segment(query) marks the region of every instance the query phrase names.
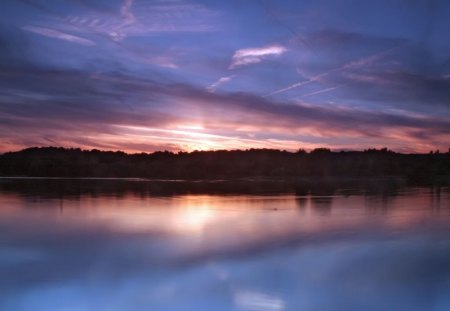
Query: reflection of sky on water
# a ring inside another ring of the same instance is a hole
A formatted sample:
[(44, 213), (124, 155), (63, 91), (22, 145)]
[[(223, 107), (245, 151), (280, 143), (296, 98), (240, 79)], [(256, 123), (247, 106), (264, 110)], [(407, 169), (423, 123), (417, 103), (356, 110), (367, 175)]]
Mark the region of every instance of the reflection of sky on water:
[(450, 225), (449, 192), (445, 189), (408, 189), (391, 196), (324, 194), (319, 195), (235, 196), (184, 195), (168, 197), (137, 196), (131, 193), (121, 198), (107, 195), (48, 199), (11, 193), (0, 195), (0, 310), (302, 310), (448, 310), (450, 306)]

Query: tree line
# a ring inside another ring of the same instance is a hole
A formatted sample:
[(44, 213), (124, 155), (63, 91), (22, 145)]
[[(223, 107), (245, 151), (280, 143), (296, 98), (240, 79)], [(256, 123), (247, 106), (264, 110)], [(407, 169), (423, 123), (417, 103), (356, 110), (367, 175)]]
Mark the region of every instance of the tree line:
[(450, 153), (431, 152), (426, 154), (406, 154), (398, 153), (385, 149), (369, 149), (362, 151), (332, 151), (326, 148), (317, 148), (310, 152), (300, 149), (296, 152), (270, 149), (228, 150), (183, 152), (176, 153), (165, 151), (161, 152), (129, 154), (119, 151), (82, 150), (78, 148), (44, 147), (34, 147), (15, 152), (8, 152), (0, 155), (0, 176), (68, 177), (130, 177), (160, 179), (216, 179), (261, 178), (334, 177), (362, 177), (401, 176), (414, 181), (426, 181), (450, 176)]

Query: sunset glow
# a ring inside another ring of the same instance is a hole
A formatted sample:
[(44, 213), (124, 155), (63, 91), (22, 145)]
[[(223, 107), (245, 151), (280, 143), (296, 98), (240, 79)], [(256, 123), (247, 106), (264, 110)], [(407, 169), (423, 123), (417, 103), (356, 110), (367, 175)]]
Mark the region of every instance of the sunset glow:
[(450, 41), (446, 40), (450, 26), (450, 2), (438, 1), (432, 6), (420, 1), (407, 5), (400, 1), (370, 1), (366, 3), (350, 1), (245, 1), (154, 1), (138, 0), (46, 2), (42, 0), (20, 1), (5, 0), (1, 5), (0, 41), (3, 51), (0, 56), (0, 153), (32, 146), (56, 146), (137, 152), (264, 148), (292, 150), (324, 147), (349, 150), (386, 147), (399, 152), (425, 152), (438, 149), (447, 151), (450, 138), (450, 64), (448, 60)]

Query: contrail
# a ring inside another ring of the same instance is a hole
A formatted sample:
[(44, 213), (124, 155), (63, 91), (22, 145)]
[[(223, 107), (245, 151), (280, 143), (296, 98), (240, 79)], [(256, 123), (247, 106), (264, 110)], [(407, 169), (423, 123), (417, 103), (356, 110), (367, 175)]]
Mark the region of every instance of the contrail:
[(313, 77), (308, 80), (302, 82), (296, 83), (287, 87), (277, 90), (264, 96), (265, 97), (267, 97), (284, 92), (297, 87), (303, 86), (316, 81), (332, 72), (339, 70), (341, 68), (337, 68), (325, 73), (320, 74)]
[(328, 92), (339, 88), (343, 86), (344, 85), (337, 85), (339, 86), (335, 86), (320, 90), (301, 96), (301, 98), (303, 98), (311, 96)]
[(277, 90), (266, 95), (263, 97), (268, 97), (274, 95), (296, 88), (309, 84), (329, 75), (329, 74), (350, 68), (356, 67), (368, 64), (383, 57), (399, 47), (395, 47), (379, 53), (374, 54), (364, 58), (352, 61), (341, 66), (330, 70), (312, 77), (308, 80), (296, 83), (287, 87)]

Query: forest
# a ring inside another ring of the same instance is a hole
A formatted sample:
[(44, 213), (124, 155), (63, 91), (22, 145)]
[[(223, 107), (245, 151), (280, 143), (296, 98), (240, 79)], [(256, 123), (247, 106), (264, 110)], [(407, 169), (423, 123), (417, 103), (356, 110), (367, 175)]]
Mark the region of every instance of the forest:
[(427, 181), (439, 179), (449, 180), (450, 172), (450, 152), (442, 153), (437, 151), (424, 154), (408, 154), (398, 153), (385, 149), (369, 149), (362, 151), (332, 151), (326, 148), (318, 148), (308, 152), (302, 149), (292, 152), (270, 149), (229, 150), (182, 152), (175, 153), (166, 151), (150, 153), (129, 154), (119, 151), (84, 150), (77, 148), (47, 147), (34, 147), (15, 152), (8, 152), (0, 155), (0, 176), (9, 177), (16, 176), (39, 177), (129, 177), (174, 180), (204, 180), (258, 178), (272, 178), (287, 179), (291, 178), (364, 177), (398, 176), (413, 181)]

